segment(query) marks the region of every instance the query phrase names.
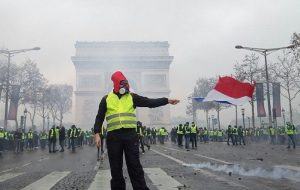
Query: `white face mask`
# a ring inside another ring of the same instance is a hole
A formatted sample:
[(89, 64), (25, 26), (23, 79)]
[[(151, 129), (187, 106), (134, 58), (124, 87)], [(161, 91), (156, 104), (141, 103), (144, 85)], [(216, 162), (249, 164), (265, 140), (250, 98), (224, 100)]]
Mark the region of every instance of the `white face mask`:
[(120, 88), (119, 93), (122, 95), (126, 93), (126, 89), (124, 88)]

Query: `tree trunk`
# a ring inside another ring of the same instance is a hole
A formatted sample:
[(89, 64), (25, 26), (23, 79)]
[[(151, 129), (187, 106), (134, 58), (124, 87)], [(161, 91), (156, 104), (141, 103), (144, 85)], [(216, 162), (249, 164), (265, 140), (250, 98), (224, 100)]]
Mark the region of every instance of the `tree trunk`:
[(292, 102), (290, 92), (289, 86), (287, 89), (288, 95), (289, 106), (289, 110), (290, 114), (289, 112), (290, 120), (290, 121), (293, 125), (292, 111)]
[(206, 115), (207, 129), (209, 128), (208, 114), (208, 110), (205, 110)]
[(252, 117), (252, 128), (256, 127), (255, 126), (255, 111), (253, 110), (255, 110), (253, 98), (252, 96), (251, 103)]
[(218, 125), (219, 131), (220, 129), (220, 109), (218, 109), (217, 112)]
[(235, 116), (236, 114), (235, 118), (236, 116), (235, 126), (238, 126), (238, 118), (237, 105), (235, 105)]

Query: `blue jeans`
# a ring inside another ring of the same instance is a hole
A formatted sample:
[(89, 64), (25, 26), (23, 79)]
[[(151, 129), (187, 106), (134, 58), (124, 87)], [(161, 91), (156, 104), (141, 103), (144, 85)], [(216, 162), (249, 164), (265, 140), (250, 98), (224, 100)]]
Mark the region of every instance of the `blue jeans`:
[(292, 141), (293, 144), (294, 149), (295, 148), (295, 144), (294, 135), (288, 135), (288, 147), (290, 147)]

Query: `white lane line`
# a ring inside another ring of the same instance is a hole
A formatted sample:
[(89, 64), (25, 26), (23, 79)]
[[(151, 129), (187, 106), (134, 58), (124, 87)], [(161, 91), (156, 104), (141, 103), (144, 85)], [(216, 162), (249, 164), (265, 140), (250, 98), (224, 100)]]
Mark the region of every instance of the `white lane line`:
[(51, 173), (47, 175), (35, 182), (29, 185), (22, 189), (23, 190), (39, 190), (43, 189), (44, 190), (48, 190), (52, 187), (59, 181), (65, 177), (70, 173), (69, 171), (59, 172), (54, 171), (56, 172), (51, 172)]
[(159, 190), (178, 190), (178, 187), (182, 187), (182, 184), (177, 181), (171, 177), (167, 175), (167, 173), (161, 169), (159, 168), (144, 168), (144, 170), (147, 175), (150, 179), (155, 187)]
[(298, 172), (300, 172), (300, 167), (288, 165), (277, 165), (273, 167), (278, 168), (286, 169)]
[[(32, 160), (31, 162), (24, 164), (23, 165), (12, 168), (6, 170), (0, 171), (0, 174), (3, 173), (18, 169), (22, 168), (23, 167), (27, 166), (33, 163)], [(40, 162), (46, 160), (50, 159), (48, 158), (50, 157), (44, 157), (46, 158), (42, 158), (36, 161)]]
[(45, 160), (48, 160), (50, 158), (48, 157), (44, 157), (46, 158), (42, 158), (37, 161), (40, 162)]
[[(222, 182), (235, 187), (239, 187), (241, 188), (248, 189), (247, 187), (233, 182), (226, 179), (226, 178), (218, 176), (208, 171), (201, 169), (194, 169), (197, 171), (201, 172), (202, 174), (215, 179), (218, 181)], [(156, 150), (150, 149), (154, 152), (160, 155), (170, 159), (184, 166), (187, 166), (188, 164), (171, 156), (167, 155)]]
[(208, 159), (216, 161), (227, 165), (234, 165), (232, 163), (224, 161), (224, 160), (217, 159), (212, 157), (205, 156), (200, 154), (193, 154), (196, 156)]
[(8, 172), (14, 170), (14, 168), (9, 169), (5, 170), (4, 170), (0, 172), (0, 174), (3, 173)]
[(89, 190), (102, 190), (100, 189), (106, 190), (110, 189), (110, 181), (111, 177), (110, 170), (99, 170), (95, 176), (94, 181), (93, 181), (88, 189)]
[[(219, 162), (223, 164), (230, 165), (234, 165), (231, 163), (226, 161), (211, 157), (206, 156), (199, 154), (193, 154), (193, 155), (204, 158), (211, 160), (213, 160)], [(160, 147), (165, 148), (170, 150), (179, 151), (177, 152), (187, 153), (187, 152), (176, 149), (173, 148), (160, 146)]]
[(0, 182), (3, 182), (10, 179), (18, 176), (24, 174), (22, 173), (6, 173), (8, 174), (1, 175), (0, 178)]
[[(21, 166), (20, 168), (23, 167), (30, 165), (32, 162), (28, 162), (30, 163), (27, 163)], [(19, 168), (18, 166), (17, 168)]]

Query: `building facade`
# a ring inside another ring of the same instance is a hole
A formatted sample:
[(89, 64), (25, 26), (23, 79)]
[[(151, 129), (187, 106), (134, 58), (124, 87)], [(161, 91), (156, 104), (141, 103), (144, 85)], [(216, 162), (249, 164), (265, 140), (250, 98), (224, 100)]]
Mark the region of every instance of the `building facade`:
[[(112, 91), (112, 83), (111, 78), (112, 73), (118, 70), (122, 71), (128, 79), (130, 86), (132, 92), (151, 98), (162, 97), (169, 97), (170, 92), (169, 81), (169, 68), (172, 61), (173, 57), (169, 55), (169, 46), (168, 42), (133, 42), (122, 41), (118, 42), (76, 42), (75, 46), (76, 52), (71, 58), (76, 70), (75, 107), (75, 121), (79, 127), (89, 129), (93, 127), (99, 104), (102, 97)], [(166, 127), (170, 126), (170, 106), (166, 106), (152, 109), (146, 108), (137, 108), (137, 114), (138, 120), (142, 121), (146, 126), (155, 127), (165, 126)]]

